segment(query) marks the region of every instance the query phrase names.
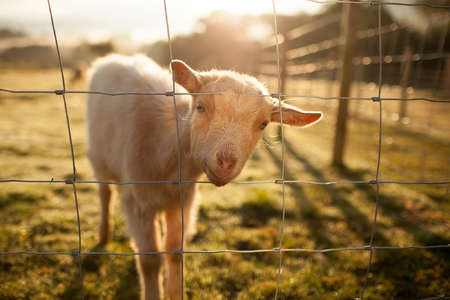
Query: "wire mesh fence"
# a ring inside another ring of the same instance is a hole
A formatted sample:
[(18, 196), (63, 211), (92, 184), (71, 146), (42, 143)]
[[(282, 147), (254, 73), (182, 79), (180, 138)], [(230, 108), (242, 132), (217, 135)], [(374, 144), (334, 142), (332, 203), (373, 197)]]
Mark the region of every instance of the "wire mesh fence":
[[(58, 59), (61, 78), (61, 89), (53, 90), (16, 90), (5, 88), (0, 88), (0, 92), (4, 93), (33, 94), (56, 94), (62, 98), (64, 107), (72, 165), (71, 179), (24, 179), (4, 178), (0, 179), (0, 183), (36, 183), (45, 184), (54, 183), (71, 185), (75, 202), (78, 242), (77, 251), (12, 251), (0, 252), (0, 255), (69, 255), (77, 257), (79, 269), (79, 277), (82, 297), (84, 297), (82, 256), (93, 255), (103, 255), (126, 256), (173, 254), (182, 256), (186, 254), (205, 254), (234, 253), (238, 254), (275, 253), (279, 255), (276, 285), (274, 299), (279, 298), (280, 281), (282, 276), (283, 260), (283, 254), (289, 252), (322, 253), (349, 251), (366, 251), (370, 254), (361, 289), (357, 299), (364, 299), (369, 280), (373, 261), (373, 255), (375, 251), (397, 251), (409, 249), (450, 249), (450, 244), (435, 245), (379, 246), (374, 245), (379, 207), (381, 186), (386, 184), (421, 185), (450, 185), (450, 180), (416, 181), (408, 181), (380, 179), (380, 167), (382, 163), (383, 119), (383, 101), (421, 101), (433, 103), (450, 103), (450, 99), (439, 99), (428, 97), (383, 97), (382, 93), (383, 81), (383, 62), (387, 60), (383, 53), (382, 37), (391, 27), (381, 26), (382, 9), (383, 5), (419, 6), (450, 9), (449, 5), (416, 2), (412, 3), (370, 0), (365, 2), (355, 1), (309, 1), (323, 4), (338, 3), (346, 5), (353, 4), (378, 6), (378, 23), (377, 32), (373, 33), (378, 39), (378, 56), (371, 60), (378, 65), (378, 88), (375, 94), (370, 97), (328, 97), (306, 94), (283, 94), (281, 88), (280, 50), (278, 36), (276, 1), (272, 0), (274, 41), (276, 60), (277, 93), (265, 95), (246, 95), (251, 96), (276, 98), (280, 106), (285, 102), (304, 98), (320, 100), (343, 100), (372, 101), (378, 103), (378, 145), (376, 161), (376, 171), (371, 180), (330, 180), (318, 181), (295, 179), (287, 179), (285, 167), (286, 162), (285, 151), (285, 135), (281, 125), (281, 166), (279, 178), (270, 180), (235, 181), (231, 184), (272, 184), (281, 185), (282, 195), (281, 203), (282, 207), (281, 224), (279, 230), (279, 240), (278, 247), (270, 249), (236, 250), (232, 249), (184, 250), (184, 221), (182, 183), (192, 183), (209, 184), (207, 180), (196, 181), (182, 179), (182, 171), (179, 127), (178, 120), (176, 95), (207, 95), (221, 94), (226, 91), (214, 91), (202, 93), (183, 93), (175, 92), (175, 81), (172, 77), (172, 91), (123, 91), (119, 92), (67, 90), (57, 33), (53, 19), (53, 15), (50, 0), (47, 0), (49, 15)], [(96, 180), (84, 180), (78, 179), (74, 149), (72, 138), (70, 117), (67, 107), (66, 94), (99, 94), (111, 96), (132, 95), (158, 95), (171, 97), (173, 101), (173, 107), (176, 123), (177, 154), (178, 164), (178, 180), (147, 180), (115, 182)], [(182, 220), (180, 229), (182, 233), (181, 243), (177, 251), (135, 252), (125, 253), (111, 252), (83, 251), (81, 235), (80, 215), (78, 201), (77, 188), (80, 184), (104, 184), (126, 185), (133, 184), (157, 184), (170, 183), (178, 186)], [(368, 245), (357, 247), (348, 247), (319, 249), (289, 248), (283, 247), (283, 240), (286, 212), (286, 187), (290, 184), (331, 185), (350, 184), (372, 185), (376, 187), (375, 207), (371, 224), (370, 239)], [(170, 33), (169, 19), (166, 0), (163, 0), (170, 60), (175, 58), (172, 48), (172, 39)], [(184, 295), (183, 259), (181, 259), (181, 299)], [(448, 299), (445, 296), (427, 299)], [(280, 108), (280, 119), (283, 120), (283, 112)]]

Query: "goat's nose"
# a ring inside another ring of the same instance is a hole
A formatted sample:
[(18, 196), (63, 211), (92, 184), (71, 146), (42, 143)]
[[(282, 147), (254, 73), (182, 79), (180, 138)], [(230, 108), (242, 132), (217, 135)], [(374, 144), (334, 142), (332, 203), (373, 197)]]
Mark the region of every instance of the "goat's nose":
[(231, 171), (235, 165), (237, 160), (232, 154), (225, 152), (217, 152), (216, 155), (217, 160), (217, 164), (219, 168), (225, 171)]

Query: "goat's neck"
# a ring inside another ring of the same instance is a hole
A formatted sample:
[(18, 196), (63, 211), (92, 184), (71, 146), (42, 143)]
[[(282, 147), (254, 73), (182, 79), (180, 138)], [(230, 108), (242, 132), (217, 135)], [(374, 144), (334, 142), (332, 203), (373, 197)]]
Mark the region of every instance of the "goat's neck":
[[(179, 126), (180, 130), (179, 132), (180, 142), (180, 146), (182, 157), (182, 168), (183, 178), (186, 179), (196, 180), (202, 174), (202, 170), (194, 159), (194, 157), (191, 152), (191, 116), (189, 111), (183, 117), (179, 119)], [(175, 151), (179, 151), (176, 148)]]

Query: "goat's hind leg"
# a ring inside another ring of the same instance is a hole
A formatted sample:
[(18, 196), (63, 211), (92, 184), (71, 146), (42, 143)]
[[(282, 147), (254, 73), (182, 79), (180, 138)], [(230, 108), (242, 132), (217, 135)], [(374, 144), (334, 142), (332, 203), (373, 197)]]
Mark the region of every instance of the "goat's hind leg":
[(110, 213), (111, 188), (110, 188), (109, 184), (99, 184), (99, 194), (101, 209), (101, 217), (99, 229), (99, 245), (104, 245), (110, 240), (111, 236)]

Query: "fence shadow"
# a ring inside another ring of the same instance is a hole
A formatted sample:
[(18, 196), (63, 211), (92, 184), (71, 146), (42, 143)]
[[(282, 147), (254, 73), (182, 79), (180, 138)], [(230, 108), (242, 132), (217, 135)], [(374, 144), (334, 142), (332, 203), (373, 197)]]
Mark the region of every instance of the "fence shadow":
[[(400, 227), (402, 230), (411, 234), (417, 242), (423, 245), (427, 245), (448, 244), (448, 240), (443, 235), (429, 231), (423, 228), (420, 223), (409, 220), (407, 216), (415, 214), (411, 210), (411, 209), (402, 204), (401, 198), (390, 195), (389, 197), (386, 194), (380, 193), (379, 202), (380, 214), (390, 218), (393, 223), (393, 227)], [(368, 185), (362, 184), (354, 185), (356, 189), (365, 193), (369, 199), (376, 198), (376, 191)], [(352, 178), (355, 180), (363, 180), (360, 173), (356, 172), (345, 167), (340, 167), (338, 170), (341, 174), (347, 177)], [(383, 241), (378, 239), (378, 231), (375, 240), (375, 244), (382, 245)], [(446, 256), (450, 257), (450, 255)]]
[[(308, 227), (310, 235), (313, 237), (316, 243), (316, 248), (326, 248), (335, 246), (329, 238), (327, 232), (325, 225), (323, 224), (323, 220), (324, 216), (321, 216), (318, 209), (308, 198), (303, 188), (299, 183), (293, 183), (286, 185), (291, 191), (298, 207), (298, 212), (301, 218), (303, 224), (304, 224)], [(267, 148), (268, 153), (275, 164), (281, 165), (281, 159), (274, 153), (272, 149)], [(288, 170), (285, 170), (287, 177), (292, 177)]]
[[(419, 275), (425, 273), (434, 274), (436, 282), (442, 280), (442, 285), (445, 286), (445, 279), (450, 273), (450, 252), (446, 249), (438, 249), (426, 250), (410, 249), (412, 250), (392, 251), (376, 251), (372, 267), (372, 273), (376, 275), (374, 279), (375, 283), (380, 277), (389, 282), (395, 287), (395, 293), (391, 296), (400, 299), (413, 299), (423, 293), (423, 284), (424, 278)], [(385, 246), (384, 242), (380, 237), (382, 235), (381, 231), (393, 228), (399, 228), (403, 231), (411, 234), (415, 241), (422, 245), (429, 245), (448, 244), (448, 240), (443, 235), (432, 232), (421, 227), (423, 225), (420, 221), (416, 222), (412, 221), (408, 216), (414, 213), (402, 203), (401, 198), (380, 193), (379, 202), (379, 214), (389, 218), (392, 223), (391, 227), (387, 227), (382, 224), (378, 223), (376, 234), (374, 241), (375, 245)], [(364, 180), (361, 173), (341, 166), (338, 170), (342, 175), (353, 180)], [(367, 198), (372, 198), (376, 197), (376, 192), (371, 186), (364, 184), (357, 184), (353, 187), (366, 194)], [(409, 284), (414, 281), (417, 284)], [(392, 268), (393, 264), (397, 267)], [(400, 246), (395, 244), (391, 246)], [(437, 265), (441, 266), (436, 269)]]
[[(336, 206), (344, 215), (348, 228), (352, 231), (362, 240), (367, 244), (369, 241), (372, 224), (371, 220), (365, 215), (349, 201), (348, 202), (345, 189), (339, 188), (333, 185), (321, 185), (319, 187), (328, 193), (332, 201), (332, 205)], [(305, 169), (318, 181), (324, 181), (328, 180), (323, 176), (323, 173), (308, 160), (294, 149), (291, 143), (285, 138), (285, 150), (294, 156), (297, 161), (304, 165)], [(387, 246), (391, 244), (389, 240), (383, 234), (378, 234), (377, 237), (382, 244)], [(369, 200), (375, 202), (375, 196), (370, 194)], [(288, 177), (295, 178), (290, 176)]]
[[(443, 268), (435, 274), (450, 274), (450, 253), (445, 249), (434, 249), (432, 250), (412, 250), (407, 252), (376, 251), (372, 271), (375, 276), (374, 281), (381, 277), (395, 286), (396, 297), (403, 299), (410, 299), (421, 293), (423, 288), (418, 285), (413, 287), (407, 283), (419, 280), (417, 274), (424, 272), (431, 272), (438, 264)], [(374, 244), (385, 246), (397, 246), (382, 232), (394, 228), (398, 228), (412, 235), (417, 242), (424, 245), (449, 244), (444, 235), (432, 232), (422, 227), (420, 222), (415, 222), (404, 215), (412, 213), (402, 202), (401, 198), (381, 193), (379, 198), (380, 204), (380, 209), (379, 213), (391, 220), (392, 225), (388, 226), (378, 223)], [(372, 221), (346, 199), (346, 190), (332, 185), (325, 186), (318, 186), (329, 194), (332, 200), (332, 204), (341, 210), (345, 217), (348, 227), (367, 243), (370, 236)], [(294, 149), (289, 141), (285, 140), (286, 151), (294, 156), (317, 181), (327, 181), (322, 172), (303, 156)], [(365, 184), (352, 184), (351, 189), (362, 192), (366, 200), (375, 203), (376, 199), (376, 191), (373, 185)], [(365, 180), (366, 170), (353, 170), (346, 168), (338, 168), (337, 170), (343, 179), (356, 180)], [(355, 269), (356, 273), (363, 275), (367, 266)], [(397, 264), (399, 268), (391, 268)], [(414, 263), (410, 263), (412, 256)], [(301, 198), (296, 202), (302, 202)]]

